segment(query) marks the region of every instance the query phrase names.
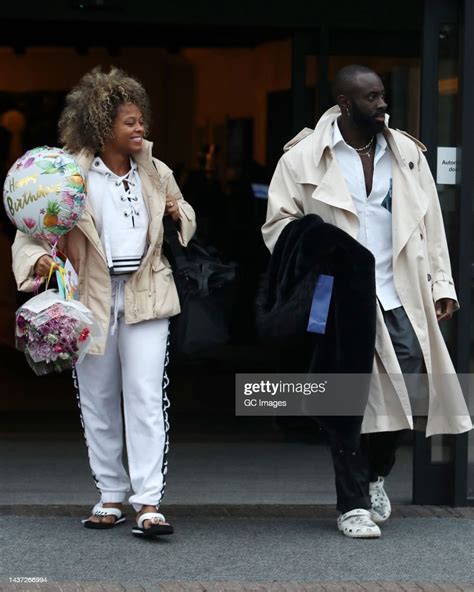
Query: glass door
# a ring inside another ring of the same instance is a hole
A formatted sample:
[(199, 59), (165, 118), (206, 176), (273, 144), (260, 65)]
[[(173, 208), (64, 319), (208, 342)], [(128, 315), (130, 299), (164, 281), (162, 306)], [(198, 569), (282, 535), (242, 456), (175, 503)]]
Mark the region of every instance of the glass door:
[[(463, 376), (469, 373), (472, 315), (471, 300), (472, 232), (472, 192), (467, 192), (471, 165), (465, 160), (469, 155), (469, 133), (466, 129), (466, 91), (469, 87), (466, 46), (469, 34), (465, 26), (472, 26), (465, 17), (471, 3), (455, 0), (425, 0), (425, 13), (422, 58), (421, 138), (428, 148), (427, 157), (436, 182), (445, 225), (456, 287), (461, 308), (451, 320), (442, 324), (442, 331), (458, 373)], [(413, 488), (413, 501), (418, 504), (436, 504), (465, 505), (467, 501), (468, 452), (468, 435), (452, 436), (436, 436), (426, 440), (424, 432), (416, 432), (415, 437)], [(443, 167), (443, 161), (454, 160), (458, 164), (454, 167)], [(474, 490), (474, 475), (470, 470), (470, 488)], [(460, 157), (462, 151), (463, 170), (461, 175)]]

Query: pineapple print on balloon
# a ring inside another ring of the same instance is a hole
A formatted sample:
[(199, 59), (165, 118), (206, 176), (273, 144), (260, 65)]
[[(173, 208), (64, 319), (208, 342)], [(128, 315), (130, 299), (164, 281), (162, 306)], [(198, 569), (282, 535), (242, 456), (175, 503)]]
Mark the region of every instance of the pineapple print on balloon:
[(80, 174), (76, 173), (69, 177), (69, 183), (71, 187), (78, 191), (85, 191), (85, 182), (83, 178)]
[(48, 204), (45, 215), (44, 214), (43, 223), (44, 227), (51, 228), (57, 226), (59, 221), (58, 217), (60, 213), (60, 207), (58, 203), (53, 201), (49, 201)]
[[(64, 178), (65, 185), (65, 189), (63, 197), (65, 205), (74, 207), (76, 198), (71, 196), (79, 196), (78, 199), (82, 201), (82, 196), (85, 191), (85, 184), (84, 179), (78, 170), (76, 163), (69, 162), (64, 157), (65, 153), (59, 150), (57, 154), (53, 152), (47, 155), (45, 159), (37, 161), (37, 166), (42, 169), (44, 175), (51, 175), (58, 174)], [(73, 226), (77, 218), (73, 215), (72, 219), (67, 215), (61, 216), (61, 207), (57, 201), (49, 200), (43, 220), (43, 227), (57, 235), (61, 235), (67, 233)]]

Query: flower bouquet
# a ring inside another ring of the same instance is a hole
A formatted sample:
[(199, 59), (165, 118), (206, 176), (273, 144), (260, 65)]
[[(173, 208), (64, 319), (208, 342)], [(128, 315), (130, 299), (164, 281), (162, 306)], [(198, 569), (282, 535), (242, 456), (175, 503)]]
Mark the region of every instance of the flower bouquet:
[(19, 350), (24, 352), (29, 365), (37, 375), (41, 375), (71, 369), (81, 361), (96, 338), (100, 337), (100, 330), (90, 310), (78, 301), (61, 299), (56, 290), (47, 290), (31, 299), (16, 311), (16, 346)]

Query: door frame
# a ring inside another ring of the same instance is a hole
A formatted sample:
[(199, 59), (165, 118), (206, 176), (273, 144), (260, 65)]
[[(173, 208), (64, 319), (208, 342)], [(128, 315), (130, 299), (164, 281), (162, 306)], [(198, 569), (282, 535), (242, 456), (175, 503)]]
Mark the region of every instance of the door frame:
[[(468, 0), (425, 0), (422, 52), (421, 139), (428, 149), (427, 159), (435, 179), (437, 161), (439, 32), (441, 24), (456, 24), (459, 28), (459, 54), (460, 58), (459, 75), (459, 123), (457, 133), (457, 145), (461, 148), (463, 165), (459, 188), (459, 204), (457, 214), (458, 243), (455, 256), (452, 261), (458, 296), (461, 307), (454, 317), (455, 333), (454, 363), (458, 374), (468, 374), (470, 362), (470, 335), (472, 320), (471, 284), (473, 275), (471, 258), (472, 248), (472, 188), (474, 184), (474, 141), (472, 137), (474, 126), (474, 115), (471, 108), (474, 103), (474, 74), (470, 60), (474, 59), (474, 4)], [(425, 437), (424, 433), (415, 432), (413, 475), (413, 502), (417, 504), (444, 504), (456, 506), (468, 506), (467, 491), (468, 457), (468, 434), (452, 436), (447, 440), (452, 452), (452, 461), (445, 463), (431, 462), (431, 439)]]

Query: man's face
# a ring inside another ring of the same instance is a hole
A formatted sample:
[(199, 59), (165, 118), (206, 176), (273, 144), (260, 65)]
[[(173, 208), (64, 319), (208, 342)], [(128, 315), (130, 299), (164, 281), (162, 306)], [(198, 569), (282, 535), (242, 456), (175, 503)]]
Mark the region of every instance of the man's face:
[(351, 113), (351, 117), (357, 125), (374, 134), (381, 132), (385, 126), (385, 116), (387, 105), (385, 101), (385, 90), (382, 82), (378, 76), (374, 74), (360, 74), (356, 79), (349, 101)]

